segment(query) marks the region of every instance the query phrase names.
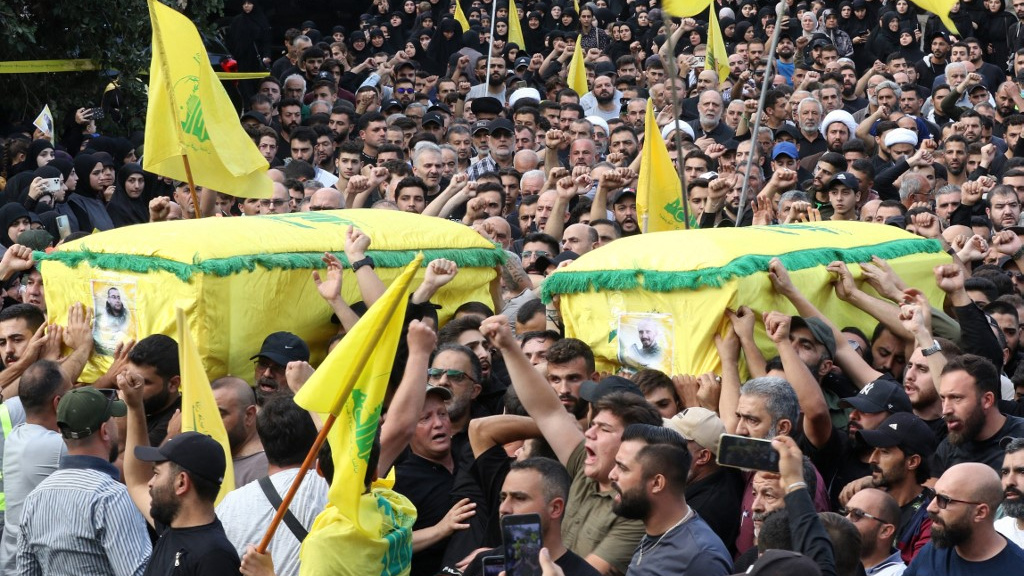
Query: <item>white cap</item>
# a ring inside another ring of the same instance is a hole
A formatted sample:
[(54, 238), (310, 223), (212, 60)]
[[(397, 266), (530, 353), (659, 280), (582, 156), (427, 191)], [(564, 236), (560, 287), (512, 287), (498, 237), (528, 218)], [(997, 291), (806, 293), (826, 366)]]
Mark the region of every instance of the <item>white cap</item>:
[(608, 123), (602, 118), (599, 116), (593, 115), (585, 117), (585, 120), (589, 121), (593, 126), (602, 128), (606, 136), (610, 134), (610, 129)]
[(825, 134), (830, 124), (837, 122), (843, 123), (849, 129), (849, 137), (852, 139), (856, 137), (857, 124), (853, 116), (844, 110), (834, 110), (825, 116), (821, 124), (821, 133)]
[(530, 87), (520, 88), (512, 93), (509, 99), (509, 107), (514, 106), (517, 101), (521, 99), (526, 98), (535, 100), (539, 103), (541, 100), (540, 94), (537, 89)]
[(665, 126), (662, 130), (662, 135), (663, 139), (668, 140), (669, 136), (677, 129), (681, 130), (689, 136), (691, 140), (695, 139), (695, 135), (691, 126), (685, 122), (680, 120), (675, 120), (675, 121)]
[(895, 128), (886, 133), (884, 141), (886, 146), (890, 147), (897, 144), (904, 143), (909, 144), (916, 147), (918, 143), (918, 138), (916, 133), (908, 129), (902, 128)]

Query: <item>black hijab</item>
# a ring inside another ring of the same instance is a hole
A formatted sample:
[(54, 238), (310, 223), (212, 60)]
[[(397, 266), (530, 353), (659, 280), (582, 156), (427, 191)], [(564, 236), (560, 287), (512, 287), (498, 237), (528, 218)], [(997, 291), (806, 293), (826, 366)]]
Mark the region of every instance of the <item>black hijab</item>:
[(8, 203), (0, 208), (0, 244), (5, 248), (10, 248), (16, 241), (9, 238), (8, 231), (10, 227), (20, 219), (23, 218), (31, 220), (31, 217), (27, 209), (19, 203)]
[[(106, 208), (115, 227), (127, 226), (133, 224), (149, 222), (149, 210), (148, 206), (152, 196), (149, 191), (149, 178), (145, 178), (146, 174), (138, 163), (127, 163), (119, 170), (116, 177), (115, 192)], [(126, 191), (125, 183), (129, 176), (141, 173), (146, 181), (146, 185), (138, 198), (131, 198)]]

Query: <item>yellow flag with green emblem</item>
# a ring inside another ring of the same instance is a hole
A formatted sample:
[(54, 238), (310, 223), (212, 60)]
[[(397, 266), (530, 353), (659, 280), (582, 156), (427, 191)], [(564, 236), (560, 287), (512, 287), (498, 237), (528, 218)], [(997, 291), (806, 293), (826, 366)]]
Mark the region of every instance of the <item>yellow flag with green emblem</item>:
[(912, 0), (914, 4), (936, 15), (951, 33), (960, 36), (959, 32), (949, 16), (953, 7), (958, 3), (958, 0)]
[(421, 252), (406, 268), (329, 355), (297, 394), (295, 400), (298, 405), (313, 412), (334, 414), (338, 418), (334, 429), (340, 432), (339, 445), (330, 440), (336, 464), (335, 475), (329, 495), (330, 502), (343, 511), (356, 510), (359, 496), (363, 491), (364, 476), (396, 350), (400, 340), (407, 302), (409, 285), (423, 258)]
[(150, 71), (143, 165), (144, 170), (182, 181), (187, 181), (185, 162), (189, 164), (194, 182), (198, 185), (239, 197), (268, 198), (272, 195), (273, 183), (266, 174), (269, 165), (243, 128), (227, 94), (212, 68), (204, 45), (194, 24), (179, 12), (154, 0), (148, 0), (152, 29), (152, 59)]
[(177, 339), (179, 346), (180, 391), (182, 396), (181, 411), (181, 431), (194, 431), (210, 436), (220, 444), (225, 452), (226, 467), (220, 491), (216, 500), (217, 504), (229, 492), (235, 489), (231, 449), (227, 433), (207, 375), (203, 366), (200, 354), (189, 329), (184, 311), (180, 307), (176, 309), (177, 317)]
[(574, 90), (581, 97), (589, 91), (586, 72), (584, 55), (582, 51), (581, 38), (579, 35), (576, 41), (573, 55), (569, 65), (567, 80), (568, 86)]
[(401, 335), (411, 282), (423, 259), (420, 252), (379, 300), (375, 302), (324, 361), (294, 398), (298, 405), (313, 412), (334, 414), (337, 418), (328, 436), (334, 465), (334, 474), (325, 510), (318, 516), (300, 552), (302, 575), (372, 574), (407, 574), (411, 565), (412, 527), (416, 516), (415, 507), (404, 497), (389, 490), (375, 489), (367, 493), (365, 487), (367, 467), (392, 366)]
[(636, 201), (638, 214), (645, 233), (686, 229), (685, 215), (682, 196), (682, 184), (672, 161), (655, 119), (652, 100), (648, 98), (645, 125), (645, 135), (640, 167)]

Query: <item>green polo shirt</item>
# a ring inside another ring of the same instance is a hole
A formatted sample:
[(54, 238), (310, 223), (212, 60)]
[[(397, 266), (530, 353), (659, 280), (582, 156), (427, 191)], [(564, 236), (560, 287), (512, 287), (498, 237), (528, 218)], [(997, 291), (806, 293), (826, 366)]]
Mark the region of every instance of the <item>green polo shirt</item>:
[(613, 567), (612, 574), (621, 575), (625, 573), (634, 552), (645, 532), (643, 522), (639, 520), (627, 520), (612, 512), (614, 490), (601, 492), (597, 482), (584, 475), (585, 441), (581, 441), (570, 456), (566, 467), (572, 478), (566, 512), (562, 524), (563, 545), (583, 558), (593, 554), (607, 562)]

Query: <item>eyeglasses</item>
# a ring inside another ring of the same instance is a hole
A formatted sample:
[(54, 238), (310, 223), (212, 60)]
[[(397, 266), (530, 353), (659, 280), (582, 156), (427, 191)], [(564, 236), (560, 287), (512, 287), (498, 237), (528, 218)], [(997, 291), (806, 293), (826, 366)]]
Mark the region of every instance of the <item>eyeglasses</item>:
[(455, 384), (468, 380), (475, 383), (476, 381), (463, 371), (452, 369), (447, 369), (431, 368), (427, 370), (428, 380), (432, 382), (436, 382), (440, 380), (442, 376), (447, 376), (448, 381)]
[(263, 374), (269, 370), (272, 374), (284, 374), (286, 367), (265, 359), (259, 359), (254, 362), (257, 374)]
[(539, 250), (537, 251), (523, 251), (521, 255), (524, 259), (532, 256), (541, 257), (547, 257), (551, 254), (547, 251)]
[(957, 499), (944, 495), (936, 493), (935, 498), (936, 503), (939, 509), (945, 510), (950, 503), (961, 503), (973, 505), (979, 505), (983, 503), (979, 502), (975, 502)]
[(287, 200), (273, 199), (260, 199), (260, 205), (264, 207), (269, 207), (273, 206), (276, 207), (280, 207), (287, 203)]
[(848, 516), (853, 522), (857, 522), (865, 518), (868, 518), (877, 521), (882, 524), (888, 524), (885, 521), (858, 508), (851, 508), (840, 511), (844, 516)]
[(395, 91), (400, 94), (413, 94), (414, 92), (414, 88), (396, 88)]

